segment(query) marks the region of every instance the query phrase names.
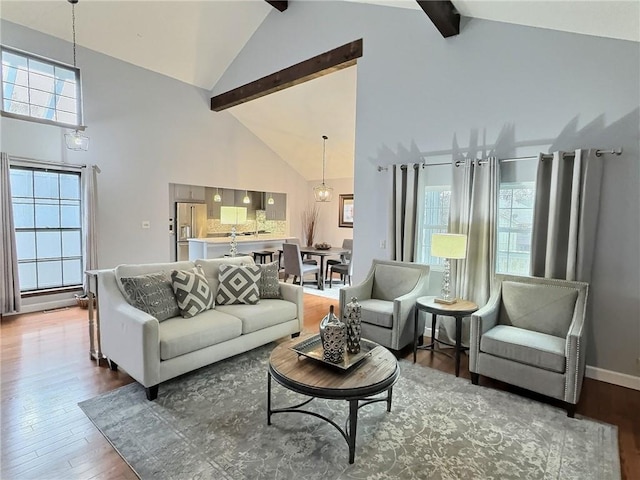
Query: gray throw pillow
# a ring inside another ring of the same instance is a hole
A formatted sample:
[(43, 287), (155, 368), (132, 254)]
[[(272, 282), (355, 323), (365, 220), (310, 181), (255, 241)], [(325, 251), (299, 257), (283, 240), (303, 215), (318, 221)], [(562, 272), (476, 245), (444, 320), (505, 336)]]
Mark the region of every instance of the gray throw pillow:
[(258, 284), (262, 270), (259, 265), (240, 265), (222, 264), (219, 268), (219, 284), (216, 299), (216, 304), (222, 305), (241, 304), (255, 304), (259, 302), (260, 297)]
[(280, 290), (278, 271), (278, 262), (276, 261), (271, 263), (259, 265), (261, 269), (261, 275), (259, 283), (259, 294), (261, 299), (280, 299), (282, 298)]
[(131, 277), (124, 277), (120, 279), (121, 283), (126, 294), (126, 298), (129, 304), (153, 316), (160, 322), (169, 318), (175, 317), (180, 315), (180, 311), (171, 285), (171, 281), (167, 271)]
[(171, 282), (177, 303), (183, 318), (190, 318), (202, 312), (212, 308), (214, 302), (213, 293), (201, 269), (198, 267), (190, 270), (176, 270), (171, 273)]

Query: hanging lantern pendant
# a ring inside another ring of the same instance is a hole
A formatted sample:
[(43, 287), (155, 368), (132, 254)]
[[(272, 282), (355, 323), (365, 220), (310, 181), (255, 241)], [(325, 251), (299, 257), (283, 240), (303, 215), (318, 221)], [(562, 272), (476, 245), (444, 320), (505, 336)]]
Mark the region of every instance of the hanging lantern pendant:
[(326, 150), (326, 140), (329, 138), (325, 135), (323, 135), (323, 157), (322, 180), (322, 184), (318, 186), (314, 187), (314, 196), (316, 202), (329, 202), (332, 198), (333, 188), (326, 186), (325, 181)]

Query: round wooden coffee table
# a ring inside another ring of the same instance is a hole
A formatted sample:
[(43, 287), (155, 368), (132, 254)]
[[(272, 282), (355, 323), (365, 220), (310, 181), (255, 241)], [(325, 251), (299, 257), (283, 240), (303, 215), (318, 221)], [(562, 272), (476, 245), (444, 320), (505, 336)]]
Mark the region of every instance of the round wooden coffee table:
[[(345, 439), (349, 448), (349, 463), (354, 463), (357, 427), (357, 417), (359, 408), (371, 403), (383, 401), (387, 403), (387, 411), (391, 412), (392, 388), (399, 376), (399, 367), (396, 359), (390, 351), (378, 345), (358, 364), (346, 371), (331, 367), (317, 360), (300, 355), (289, 348), (302, 340), (298, 338), (275, 347), (270, 357), (268, 372), (267, 413), (267, 424), (271, 426), (271, 415), (277, 413), (287, 413), (294, 412), (308, 414), (324, 420), (335, 427)], [(349, 404), (349, 416), (344, 429), (326, 416), (300, 408), (311, 402), (315, 398), (346, 400)], [(272, 378), (284, 387), (295, 392), (311, 397), (300, 404), (285, 408), (273, 409), (271, 403), (271, 383)], [(371, 398), (371, 396), (387, 392), (383, 397)]]

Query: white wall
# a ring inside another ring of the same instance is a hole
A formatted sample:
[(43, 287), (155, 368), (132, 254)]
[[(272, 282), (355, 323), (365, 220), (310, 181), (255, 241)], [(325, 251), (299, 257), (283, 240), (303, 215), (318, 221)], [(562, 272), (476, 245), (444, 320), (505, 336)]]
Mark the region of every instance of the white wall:
[(388, 252), (378, 246), (388, 233), (389, 176), (376, 171), (375, 165), (419, 160), (419, 151), (434, 151), (499, 142), (498, 156), (522, 155), (538, 151), (592, 147), (624, 147), (623, 157), (607, 157), (602, 182), (601, 206), (591, 293), (593, 315), (589, 330), (588, 364), (632, 375), (640, 373), (635, 360), (640, 356), (640, 201), (639, 122), (640, 44), (475, 19), (463, 19), (461, 35), (444, 40), (422, 11), (340, 2), (291, 2), (285, 14), (270, 14), (213, 90), (219, 93), (354, 40), (364, 38), (364, 55), (358, 62), (354, 188), (357, 223), (354, 230), (356, 279), (363, 277), (372, 257), (388, 257)]
[[(0, 119), (2, 149), (11, 155), (46, 160), (98, 164), (102, 171), (98, 179), (99, 266), (104, 269), (118, 264), (168, 261), (170, 255), (167, 208), (170, 183), (219, 186), (262, 191), (287, 192), (292, 230), (299, 228), (299, 207), (307, 198), (307, 182), (230, 114), (210, 112), (208, 92), (93, 51), (79, 48), (78, 63), (82, 72), (86, 133), (90, 138), (89, 152), (71, 152), (64, 147), (63, 128), (7, 118)], [(73, 49), (69, 43), (2, 20), (2, 44), (68, 63)], [(151, 229), (141, 229), (142, 220), (150, 221)]]
[(352, 178), (343, 178), (341, 179), (329, 179), (325, 180), (326, 185), (333, 188), (333, 196), (331, 202), (315, 202), (313, 192), (314, 187), (321, 184), (322, 180), (320, 179), (307, 182), (308, 197), (307, 201), (310, 205), (314, 204), (318, 206), (319, 211), (318, 232), (316, 236), (316, 242), (327, 242), (333, 246), (340, 247), (344, 239), (353, 239), (353, 228), (338, 227), (339, 203), (339, 194), (353, 194), (354, 183)]

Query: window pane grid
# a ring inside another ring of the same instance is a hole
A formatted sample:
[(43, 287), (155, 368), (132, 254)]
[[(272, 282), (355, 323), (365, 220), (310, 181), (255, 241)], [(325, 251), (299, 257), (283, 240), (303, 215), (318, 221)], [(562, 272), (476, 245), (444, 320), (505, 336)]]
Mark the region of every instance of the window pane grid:
[(79, 73), (76, 69), (68, 68), (48, 60), (36, 58), (30, 55), (2, 47), (2, 108), (5, 112), (49, 121), (57, 123), (80, 126), (82, 121), (78, 95)]
[[(16, 227), (16, 236), (18, 251), (18, 268), (22, 292), (79, 285), (82, 281), (82, 261), (81, 246), (82, 231), (80, 223), (80, 173), (59, 171), (53, 172), (35, 168), (11, 167), (11, 188), (20, 194), (12, 197)], [(64, 197), (59, 194), (65, 192)]]
[(523, 275), (529, 275), (532, 227), (533, 221), (534, 182), (504, 183), (500, 186), (498, 217), (498, 239), (496, 267), (496, 272)]

